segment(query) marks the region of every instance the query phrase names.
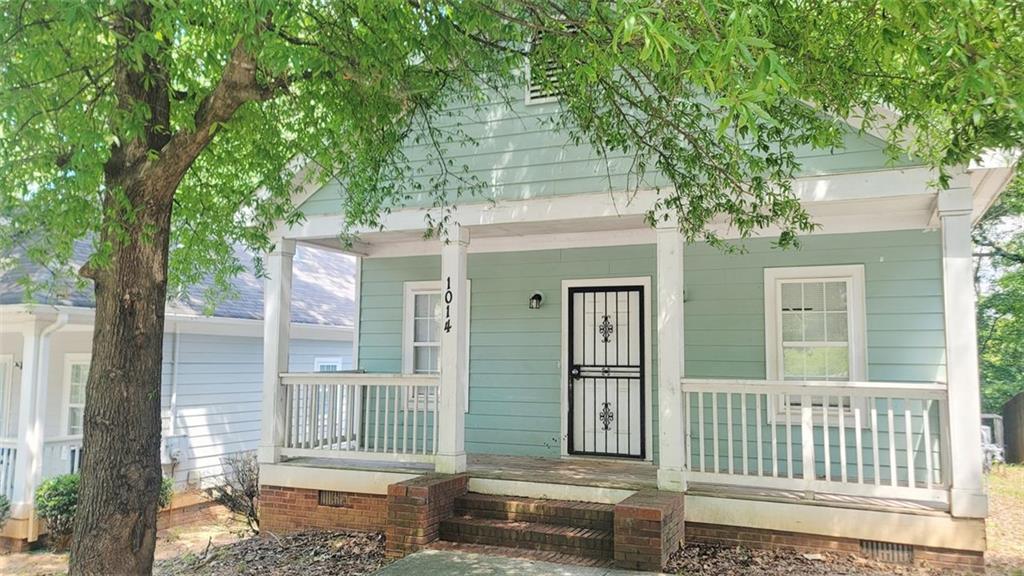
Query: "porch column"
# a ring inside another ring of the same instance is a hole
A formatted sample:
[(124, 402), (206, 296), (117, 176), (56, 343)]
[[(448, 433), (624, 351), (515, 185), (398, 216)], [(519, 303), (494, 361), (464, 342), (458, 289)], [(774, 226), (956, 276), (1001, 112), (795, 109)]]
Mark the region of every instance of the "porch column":
[(658, 361), (659, 451), (658, 487), (662, 490), (686, 491), (685, 465), (685, 419), (681, 387), (681, 379), (684, 373), (684, 289), (683, 266), (684, 239), (674, 223), (666, 223), (656, 228), (657, 248)]
[(466, 471), (465, 437), (464, 430), (466, 400), (467, 364), (465, 360), (468, 315), (466, 287), (467, 283), (467, 249), (469, 242), (469, 231), (454, 223), (450, 228), (448, 242), (441, 247), (441, 286), (444, 303), (440, 353), (440, 383), (438, 420), (438, 451), (435, 464), (437, 472), (453, 474)]
[(257, 459), (262, 463), (275, 463), (280, 461), (280, 450), (283, 444), (285, 424), (285, 400), (279, 374), (288, 371), (290, 328), (290, 313), (292, 278), (292, 265), (295, 252), (295, 241), (291, 239), (281, 239), (273, 252), (268, 254), (266, 260), (267, 279), (265, 284), (263, 358), (263, 394), (261, 440)]
[(965, 187), (940, 192), (938, 206), (942, 235), (943, 281), (947, 384), (950, 441), (951, 514), (958, 517), (984, 518), (987, 514), (987, 498), (984, 487), (982, 450), (981, 446), (980, 395), (971, 231), (972, 197), (971, 190)]

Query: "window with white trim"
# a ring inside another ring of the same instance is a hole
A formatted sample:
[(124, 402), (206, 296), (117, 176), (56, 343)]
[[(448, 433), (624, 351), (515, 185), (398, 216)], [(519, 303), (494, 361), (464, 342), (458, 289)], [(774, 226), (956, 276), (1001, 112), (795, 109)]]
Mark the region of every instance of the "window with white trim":
[(336, 372), (350, 370), (351, 366), (348, 360), (343, 357), (315, 357), (314, 362), (314, 372)]
[[(422, 281), (418, 282), (405, 282), (404, 287), (403, 330), (403, 372), (407, 374), (435, 375), (440, 373), (440, 347), (443, 322), (444, 303), (440, 281)], [(464, 354), (466, 372), (468, 375), (469, 341), (469, 317), (465, 319), (466, 347)], [(467, 279), (465, 294), (467, 312), (470, 308), (470, 283)], [(467, 379), (466, 401), (468, 411), (468, 377)]]
[(79, 436), (83, 434), (84, 416), (84, 411), (86, 399), (86, 385), (89, 373), (90, 361), (89, 356), (75, 355), (67, 355), (64, 374), (65, 388), (65, 420), (66, 424), (65, 431), (68, 436)]
[[(864, 305), (864, 270), (862, 265), (765, 268), (766, 345), (767, 379), (772, 380), (809, 381), (863, 381), (866, 375), (866, 343)], [(792, 399), (789, 405), (799, 405), (799, 399)], [(830, 405), (838, 406), (838, 400), (832, 398)]]

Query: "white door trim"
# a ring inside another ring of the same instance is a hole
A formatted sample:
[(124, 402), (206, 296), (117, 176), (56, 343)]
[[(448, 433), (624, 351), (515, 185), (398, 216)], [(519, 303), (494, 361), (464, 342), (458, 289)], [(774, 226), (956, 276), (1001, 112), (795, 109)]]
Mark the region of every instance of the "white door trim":
[(560, 373), (560, 385), (561, 453), (562, 457), (569, 457), (568, 434), (568, 411), (569, 407), (568, 392), (568, 315), (570, 302), (568, 296), (569, 288), (600, 287), (626, 285), (638, 285), (642, 287), (644, 298), (644, 363), (645, 379), (643, 383), (645, 398), (645, 423), (644, 445), (645, 461), (653, 461), (653, 416), (652, 398), (653, 392), (652, 355), (653, 325), (652, 306), (651, 276), (640, 277), (613, 277), (589, 279), (575, 279), (563, 280), (561, 284), (561, 333), (560, 342), (561, 352), (559, 365)]

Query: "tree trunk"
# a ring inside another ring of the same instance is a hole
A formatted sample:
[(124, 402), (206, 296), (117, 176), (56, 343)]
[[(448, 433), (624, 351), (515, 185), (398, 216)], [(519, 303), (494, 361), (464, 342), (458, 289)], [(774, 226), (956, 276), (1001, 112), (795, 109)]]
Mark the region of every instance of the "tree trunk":
[[(104, 232), (103, 240), (113, 243), (112, 260), (109, 265), (89, 272), (95, 283), (96, 310), (91, 363), (84, 416), (84, 452), (81, 470), (82, 477), (71, 552), (70, 574), (151, 574), (156, 537), (157, 504), (162, 474), (159, 460), (162, 351), (171, 206), (170, 195), (163, 189), (167, 182), (118, 182), (133, 200), (135, 218), (123, 218), (124, 235)], [(108, 173), (108, 184), (119, 179)]]

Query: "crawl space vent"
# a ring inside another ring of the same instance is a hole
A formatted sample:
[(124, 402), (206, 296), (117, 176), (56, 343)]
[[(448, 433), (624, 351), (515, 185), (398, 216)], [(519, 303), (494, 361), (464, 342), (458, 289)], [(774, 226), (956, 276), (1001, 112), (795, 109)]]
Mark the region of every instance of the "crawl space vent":
[(861, 540), (860, 547), (862, 555), (873, 560), (889, 563), (910, 564), (913, 562), (913, 550), (912, 546), (904, 544), (897, 544), (877, 541)]
[(345, 492), (331, 491), (320, 490), (318, 493), (318, 504), (321, 506), (345, 508), (351, 507), (349, 506)]

